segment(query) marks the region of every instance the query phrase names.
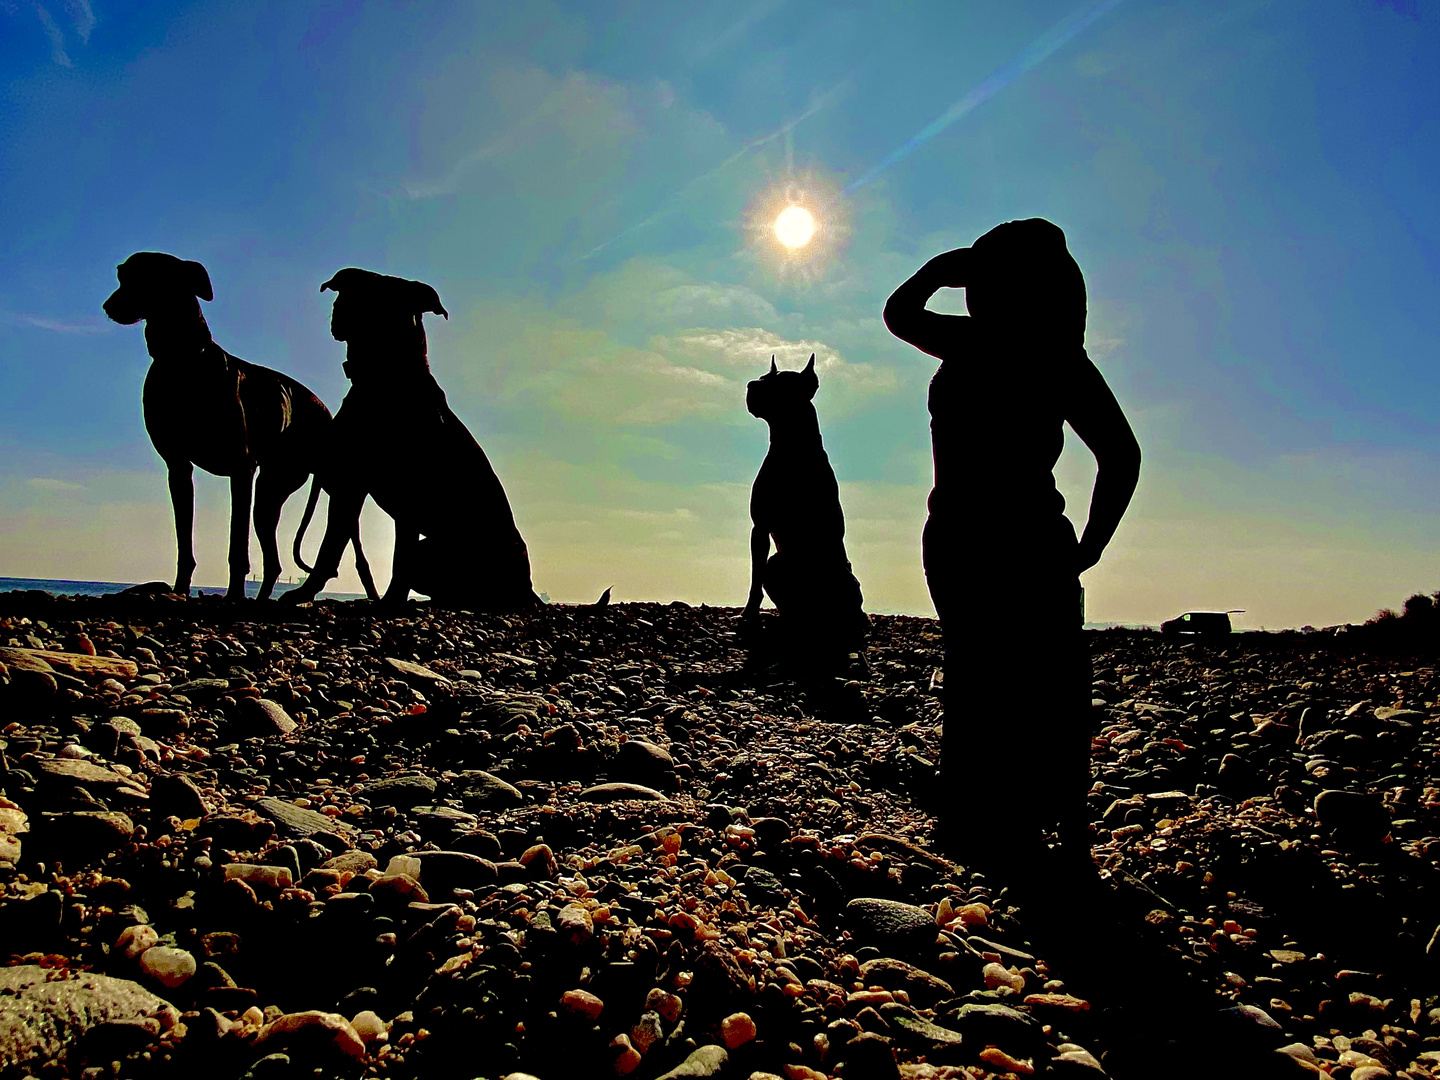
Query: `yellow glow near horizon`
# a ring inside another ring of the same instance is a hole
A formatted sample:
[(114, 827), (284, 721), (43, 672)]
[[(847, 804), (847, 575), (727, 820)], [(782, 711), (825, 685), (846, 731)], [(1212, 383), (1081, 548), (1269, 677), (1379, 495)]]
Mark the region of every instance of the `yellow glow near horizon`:
[(788, 248), (795, 249), (802, 247), (809, 243), (816, 231), (816, 223), (812, 214), (801, 206), (791, 205), (782, 211), (775, 220), (773, 227), (776, 238)]

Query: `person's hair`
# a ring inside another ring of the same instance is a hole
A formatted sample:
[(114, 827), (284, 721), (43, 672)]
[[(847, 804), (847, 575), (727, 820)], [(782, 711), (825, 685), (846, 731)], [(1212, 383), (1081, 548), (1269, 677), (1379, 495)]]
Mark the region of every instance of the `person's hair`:
[(1008, 221), (988, 231), (974, 242), (972, 281), (967, 287), (967, 307), (978, 316), (1005, 311), (1026, 313), (1028, 326), (1050, 337), (1077, 338), (1083, 342), (1087, 311), (1085, 283), (1080, 268), (1068, 250), (1063, 230), (1044, 218)]

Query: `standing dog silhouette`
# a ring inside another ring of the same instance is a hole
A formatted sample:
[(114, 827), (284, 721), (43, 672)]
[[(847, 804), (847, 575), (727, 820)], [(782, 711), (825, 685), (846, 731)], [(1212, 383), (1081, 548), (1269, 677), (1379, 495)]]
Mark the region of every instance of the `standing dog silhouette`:
[[(751, 489), (751, 587), (741, 620), (754, 626), (764, 593), (770, 596), (790, 637), (806, 652), (821, 658), (841, 657), (862, 647), (870, 624), (863, 612), (861, 588), (851, 569), (844, 546), (844, 520), (835, 475), (823, 445), (813, 399), (818, 389), (814, 353), (802, 372), (778, 371), (773, 358), (770, 372), (747, 385), (747, 410), (770, 425), (770, 447)], [(776, 554), (768, 555), (772, 538)]]
[(296, 602), (312, 598), (335, 573), (346, 538), (356, 530), (359, 513), (367, 493), (396, 521), (396, 545), (392, 576), (384, 602), (403, 603), (413, 588), (439, 602), (479, 610), (520, 610), (540, 603), (532, 590), (528, 553), (502, 485), (482, 448), (450, 407), (429, 366), (423, 319), (425, 312), (449, 317), (434, 289), (425, 283), (346, 267), (320, 287), (337, 293), (332, 312), (332, 337), (348, 344), (344, 370), (353, 383), (337, 415), (329, 474), (336, 477), (325, 535), (310, 578), (286, 597)]
[[(262, 548), (263, 570), (259, 599), (268, 599), (281, 570), (276, 535), (283, 502), (315, 471), (310, 500), (312, 508), (322, 480), (316, 467), (333, 423), (329, 410), (309, 389), (285, 374), (234, 357), (214, 342), (198, 302), (214, 299), (208, 272), (201, 264), (163, 253), (136, 252), (117, 267), (119, 286), (102, 306), (109, 318), (126, 326), (144, 320), (146, 345), (152, 361), (144, 382), (143, 403), (146, 430), (166, 465), (177, 539), (176, 593), (187, 596), (196, 564), (193, 551), (194, 465), (231, 481), (228, 599), (242, 599), (249, 570), (249, 521), (253, 490), (255, 532)], [(341, 542), (354, 541), (357, 568), (370, 596), (376, 593), (359, 540), (358, 525)]]

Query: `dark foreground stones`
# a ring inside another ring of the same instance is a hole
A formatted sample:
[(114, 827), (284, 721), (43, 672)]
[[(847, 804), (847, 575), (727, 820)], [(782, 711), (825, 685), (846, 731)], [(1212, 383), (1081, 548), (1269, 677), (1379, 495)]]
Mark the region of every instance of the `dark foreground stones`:
[[(32, 1024), (51, 1075), (113, 1080), (371, 1077), (461, 1080), (587, 1076), (946, 1080), (1014, 1076), (1255, 1076), (1316, 1066), (1350, 1080), (1435, 1076), (1440, 1044), (1436, 882), (1440, 848), (1440, 694), (1431, 657), (1358, 654), (1299, 635), (1244, 635), (1213, 645), (1117, 631), (1088, 636), (1094, 660), (1091, 827), (1104, 882), (1088, 900), (1056, 871), (1044, 921), (1005, 882), (952, 863), (934, 848), (930, 786), (939, 743), (939, 633), (931, 620), (876, 617), (865, 681), (838, 688), (743, 653), (731, 611), (652, 603), (476, 617), (416, 606), (378, 618), (368, 604), (234, 605), (138, 595), (92, 600), (0, 597), (0, 719), (0, 959), (35, 991), (64, 984), (133, 986), (136, 1003)], [(1021, 768), (998, 774), (977, 763), (962, 785), (972, 828), (1032, 792)], [(14, 1022), (20, 999), (0, 986), (0, 1022)], [(1005, 688), (1022, 711), (1027, 686)]]

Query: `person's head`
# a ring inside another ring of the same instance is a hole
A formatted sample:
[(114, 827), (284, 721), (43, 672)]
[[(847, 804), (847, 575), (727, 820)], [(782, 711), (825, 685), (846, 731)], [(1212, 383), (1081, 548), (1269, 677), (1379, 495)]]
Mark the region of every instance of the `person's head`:
[(1086, 296), (1083, 275), (1067, 247), (1063, 230), (1044, 218), (1032, 218), (1002, 223), (978, 238), (972, 246), (972, 267), (966, 289), (966, 303), (971, 315), (985, 321), (1000, 321), (1048, 336), (1083, 339), (1086, 316)]

